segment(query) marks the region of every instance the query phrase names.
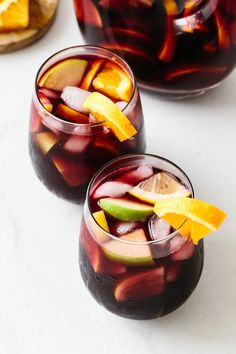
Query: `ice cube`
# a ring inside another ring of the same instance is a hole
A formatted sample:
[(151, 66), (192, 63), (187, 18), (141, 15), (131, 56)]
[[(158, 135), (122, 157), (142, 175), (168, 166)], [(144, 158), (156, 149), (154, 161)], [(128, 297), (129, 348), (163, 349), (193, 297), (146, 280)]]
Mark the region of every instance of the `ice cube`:
[(119, 101), (117, 102), (116, 103), (116, 104), (121, 111), (126, 107), (128, 103), (124, 101)]
[(46, 115), (42, 117), (42, 121), (43, 125), (49, 129), (57, 135), (60, 135), (63, 131), (63, 124), (60, 122), (56, 120), (52, 117), (48, 115)]
[(137, 168), (123, 174), (119, 177), (119, 180), (126, 183), (130, 183), (133, 185), (134, 185), (152, 176), (153, 174), (153, 169), (151, 165), (145, 164), (143, 164), (138, 167)]
[(101, 198), (102, 197), (119, 197), (126, 193), (131, 187), (131, 185), (127, 184), (117, 181), (108, 181), (99, 186), (94, 193), (94, 198), (97, 199)]
[(160, 240), (170, 235), (171, 231), (171, 226), (164, 220), (160, 218), (156, 215), (154, 215), (149, 219), (149, 223), (148, 223), (150, 235), (153, 240)]
[(141, 227), (143, 225), (139, 222), (127, 222), (117, 221), (119, 222), (115, 222), (112, 227), (112, 233), (116, 235), (117, 236), (122, 236), (131, 232)]
[(179, 250), (186, 242), (187, 241), (185, 237), (184, 237), (178, 233), (170, 240), (170, 253), (173, 253)]
[(63, 147), (63, 149), (70, 153), (74, 153), (79, 154), (84, 153), (87, 148), (92, 140), (91, 137), (87, 136), (81, 136), (75, 135), (77, 136), (71, 136), (66, 142)]
[(65, 87), (61, 95), (61, 97), (67, 106), (77, 111), (82, 113), (89, 114), (89, 112), (85, 107), (84, 109), (83, 104), (84, 102), (91, 93), (91, 92), (81, 89), (77, 87), (67, 86), (69, 87)]
[[(173, 253), (171, 255), (171, 259), (174, 261), (183, 261), (188, 259), (191, 258), (194, 252), (195, 248), (195, 246), (191, 240), (190, 240), (186, 242), (185, 240), (184, 244), (182, 241), (182, 246), (177, 250)], [(181, 235), (180, 237), (183, 239), (183, 238)], [(180, 238), (179, 241), (180, 243)]]

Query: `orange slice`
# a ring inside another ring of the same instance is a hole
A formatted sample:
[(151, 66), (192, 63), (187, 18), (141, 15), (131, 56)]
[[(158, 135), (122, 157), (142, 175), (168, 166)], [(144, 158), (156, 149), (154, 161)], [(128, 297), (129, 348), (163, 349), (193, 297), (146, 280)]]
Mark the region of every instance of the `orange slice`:
[(93, 81), (93, 85), (96, 90), (105, 94), (116, 100), (129, 102), (131, 98), (133, 90), (133, 85), (131, 80), (127, 74), (118, 66), (110, 62), (108, 62), (103, 69), (97, 76)]
[(101, 66), (104, 62), (106, 60), (102, 59), (96, 59), (92, 64), (90, 70), (88, 70), (82, 81), (80, 85), (80, 88), (85, 90), (89, 90), (91, 85), (94, 78)]
[(161, 199), (177, 197), (185, 197), (191, 195), (190, 191), (173, 176), (165, 172), (161, 172), (154, 175), (140, 183), (136, 186), (129, 190), (128, 192), (135, 197), (143, 201), (153, 204)]
[(121, 142), (126, 140), (137, 134), (136, 130), (129, 120), (117, 106), (107, 97), (97, 92), (93, 92), (84, 102), (83, 107), (88, 109), (91, 114), (96, 118), (98, 122), (104, 122), (105, 120), (105, 125), (114, 133)]
[(88, 124), (89, 122), (89, 117), (86, 115), (74, 110), (71, 108), (61, 103), (60, 103), (57, 108), (57, 114), (67, 119), (72, 122), (80, 124)]
[(218, 229), (224, 220), (226, 215), (223, 211), (213, 205), (200, 200), (186, 197), (187, 198), (170, 198), (161, 200), (156, 203), (154, 207), (154, 212), (161, 218), (168, 222), (173, 228), (177, 229), (183, 225), (183, 226), (180, 230), (180, 232), (183, 236), (191, 238), (194, 244), (196, 244), (209, 233)]
[(29, 22), (29, 0), (1, 0), (0, 3), (0, 32), (7, 31), (22, 29), (27, 27)]

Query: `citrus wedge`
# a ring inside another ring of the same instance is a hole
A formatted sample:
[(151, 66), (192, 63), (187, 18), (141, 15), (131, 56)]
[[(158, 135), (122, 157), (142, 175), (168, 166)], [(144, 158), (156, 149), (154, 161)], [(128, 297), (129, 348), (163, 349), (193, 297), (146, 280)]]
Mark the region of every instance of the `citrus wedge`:
[[(93, 230), (95, 234), (96, 238), (99, 243), (99, 244), (103, 244), (104, 242), (109, 241), (109, 238), (104, 231), (105, 231), (108, 233), (110, 232), (109, 228), (104, 211), (102, 210), (99, 211), (94, 213), (93, 212), (93, 216), (96, 221), (98, 225), (93, 225)], [(99, 227), (100, 225), (100, 229)]]
[(135, 197), (143, 201), (153, 204), (158, 201), (163, 199), (177, 197), (184, 197), (188, 196), (192, 193), (173, 176), (169, 174), (164, 172), (160, 172), (147, 179), (140, 183), (136, 186), (129, 190), (128, 192)]
[(29, 0), (3, 0), (1, 1), (0, 2), (0, 32), (3, 31), (8, 31), (22, 29), (27, 27), (29, 22)]
[(92, 64), (90, 69), (87, 72), (82, 81), (80, 85), (80, 88), (84, 90), (89, 90), (93, 80), (98, 71), (104, 62), (106, 60), (102, 59), (96, 59)]
[(200, 200), (186, 197), (184, 198), (170, 198), (161, 200), (156, 203), (154, 207), (154, 212), (161, 218), (168, 222), (173, 228), (178, 229), (180, 228), (180, 233), (184, 236), (189, 238), (196, 244), (204, 237), (211, 232), (217, 230), (225, 219), (226, 215), (225, 213), (215, 206)]
[(120, 68), (116, 65), (110, 62), (108, 62), (100, 73), (96, 77), (93, 81), (93, 85), (96, 90), (101, 92), (107, 95), (116, 100), (129, 102), (131, 98), (133, 90), (133, 85), (131, 80), (127, 74)]
[(117, 106), (107, 97), (102, 94), (97, 92), (93, 92), (85, 101), (83, 104), (83, 107), (88, 109), (91, 114), (100, 122), (104, 122), (105, 120), (105, 125), (112, 130), (112, 131), (117, 137), (121, 142), (126, 140), (134, 136), (137, 132), (136, 130), (129, 120)]

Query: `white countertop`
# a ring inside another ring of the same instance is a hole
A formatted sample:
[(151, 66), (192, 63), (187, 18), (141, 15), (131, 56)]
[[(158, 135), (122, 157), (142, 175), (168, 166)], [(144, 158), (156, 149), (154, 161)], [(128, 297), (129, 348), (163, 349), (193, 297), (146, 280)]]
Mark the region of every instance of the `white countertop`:
[(193, 183), (197, 196), (221, 207), (229, 214), (222, 228), (205, 241), (206, 254), (204, 271), (198, 287), (186, 304), (170, 315), (157, 320), (139, 322), (123, 319), (111, 314), (95, 303), (82, 283), (78, 267), (78, 243), (80, 218), (82, 208), (59, 199), (46, 190), (36, 177), (30, 163), (27, 144), (30, 103), (34, 80), (38, 67), (45, 59), (58, 50), (69, 46), (83, 43), (73, 13), (72, 2), (61, 1), (57, 19), (52, 29), (41, 41), (26, 49), (10, 54), (0, 56), (0, 267), (0, 354), (88, 354), (92, 353), (111, 354), (131, 353), (154, 354), (235, 353), (236, 317), (236, 163), (236, 71), (217, 89), (202, 97), (180, 102), (165, 101), (148, 92), (141, 92), (146, 124), (148, 147), (147, 151), (167, 157), (177, 163), (186, 171)]

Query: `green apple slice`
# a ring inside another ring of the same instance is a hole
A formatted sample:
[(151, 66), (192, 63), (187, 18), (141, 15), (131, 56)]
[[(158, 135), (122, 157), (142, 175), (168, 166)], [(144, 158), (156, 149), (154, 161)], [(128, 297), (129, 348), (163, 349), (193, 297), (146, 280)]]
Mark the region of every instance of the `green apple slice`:
[(153, 213), (153, 207), (149, 205), (143, 203), (132, 201), (122, 198), (103, 198), (99, 200), (99, 205), (105, 212), (113, 217), (118, 219), (122, 221), (141, 221), (146, 219), (152, 215)]
[[(153, 265), (154, 261), (152, 257), (151, 251), (148, 245), (141, 243), (147, 241), (145, 234), (143, 229), (138, 229), (124, 236), (119, 239), (113, 239), (109, 241), (104, 243), (102, 247), (106, 257), (121, 264), (135, 266), (140, 266)], [(121, 240), (132, 241), (132, 243), (121, 242)]]
[(89, 63), (85, 60), (74, 58), (70, 58), (72, 59), (67, 59), (55, 65), (48, 70), (41, 78), (38, 83), (39, 87), (44, 87), (48, 89), (52, 89), (58, 91), (63, 91), (64, 88), (68, 86), (78, 86), (82, 79), (88, 64)]

